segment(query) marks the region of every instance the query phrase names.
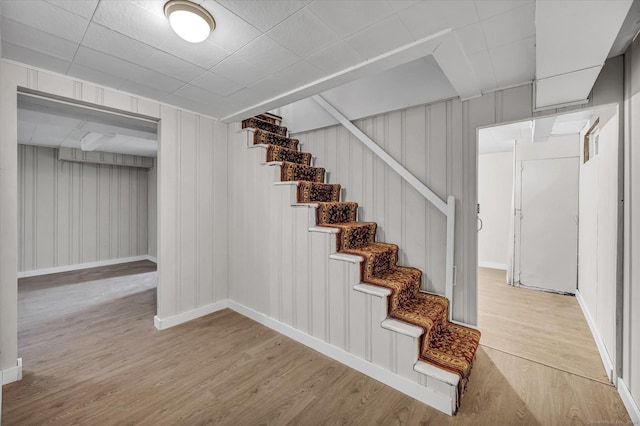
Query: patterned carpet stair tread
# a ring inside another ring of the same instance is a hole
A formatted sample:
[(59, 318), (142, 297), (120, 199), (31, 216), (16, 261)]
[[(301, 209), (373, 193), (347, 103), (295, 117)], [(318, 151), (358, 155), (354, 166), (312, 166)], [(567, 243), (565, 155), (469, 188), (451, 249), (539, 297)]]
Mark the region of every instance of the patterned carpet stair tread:
[(447, 324), (448, 308), (449, 303), (447, 299), (441, 296), (418, 291), (412, 298), (405, 300), (396, 308), (391, 311), (392, 317), (423, 328), (424, 333), (420, 353), (424, 353), (427, 349), (432, 338)]
[(311, 161), (312, 155), (311, 153), (301, 152), (301, 151), (289, 149), (278, 145), (267, 145), (266, 158), (266, 162), (279, 161), (285, 161), (309, 166)]
[(394, 268), (380, 275), (369, 278), (363, 282), (384, 287), (392, 291), (388, 301), (388, 313), (390, 314), (408, 301), (413, 299), (420, 289), (422, 272), (418, 269), (409, 267), (395, 266)]
[(319, 202), (316, 211), (316, 220), (318, 225), (333, 224), (351, 222), (356, 222), (357, 218), (357, 214), (358, 204), (354, 202)]
[(465, 391), (468, 382), (476, 352), (479, 345), (481, 335), (480, 331), (464, 326), (452, 323), (447, 323), (447, 325), (441, 329), (437, 335), (430, 340), (429, 348), (420, 352), (420, 358), (424, 361), (459, 375), (460, 379), (457, 390), (458, 393), (456, 411), (459, 406)]
[(279, 116), (271, 113), (262, 113), (264, 114), (259, 114), (254, 117), (257, 118), (257, 119), (271, 123), (280, 126), (282, 121), (282, 117)]
[(282, 147), (295, 150), (298, 150), (299, 140), (282, 136), (259, 129), (254, 129), (254, 144), (261, 144), (282, 146)]
[(371, 244), (375, 241), (375, 237), (377, 228), (377, 223), (373, 222), (345, 222), (347, 223), (326, 224), (322, 226), (326, 226), (338, 228), (340, 232), (336, 235), (336, 250), (339, 251), (353, 249), (365, 246)]
[(340, 200), (340, 194), (341, 186), (338, 184), (329, 184), (303, 181), (298, 183), (297, 194), (297, 203), (304, 203), (327, 202), (334, 202)]
[(284, 161), (281, 166), (281, 181), (305, 181), (318, 182), (322, 183), (324, 180), (325, 169)]
[(398, 256), (398, 245), (380, 242), (374, 242), (374, 243), (355, 249), (341, 250), (347, 253), (361, 256), (364, 260), (361, 264), (361, 280), (365, 282), (375, 276), (379, 276), (396, 267)]
[(252, 128), (259, 129), (282, 136), (287, 136), (287, 128), (265, 120), (253, 117), (246, 120), (242, 121), (242, 128)]

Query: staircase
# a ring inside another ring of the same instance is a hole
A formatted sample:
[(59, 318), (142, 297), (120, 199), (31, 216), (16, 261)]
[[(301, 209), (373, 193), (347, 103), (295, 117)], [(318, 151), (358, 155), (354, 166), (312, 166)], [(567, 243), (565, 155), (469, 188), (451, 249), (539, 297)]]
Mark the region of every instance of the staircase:
[[(325, 183), (325, 170), (312, 164), (312, 153), (301, 152), (298, 139), (288, 138), (286, 127), (281, 126), (281, 118), (272, 114), (262, 114), (242, 122), (242, 127), (247, 133), (247, 141), (251, 148), (263, 148), (263, 164), (279, 167), (279, 185), (291, 185), (294, 189), (291, 204), (316, 210), (308, 231), (330, 234), (335, 246), (327, 253), (310, 255), (309, 262), (314, 263), (316, 256), (329, 256), (333, 259), (358, 265), (359, 275), (352, 284), (353, 290), (378, 298), (385, 318), (378, 324), (371, 324), (408, 338), (414, 349), (404, 350), (405, 354), (395, 357), (409, 364), (408, 369), (413, 372), (404, 374), (436, 392), (451, 393), (451, 414), (457, 411), (468, 381), (480, 337), (479, 330), (449, 322), (449, 301), (443, 296), (427, 293), (420, 290), (422, 272), (415, 268), (398, 265), (398, 245), (376, 241), (377, 224), (373, 222), (361, 222), (357, 220), (358, 203), (341, 200), (341, 188), (338, 183)], [(376, 359), (371, 353), (367, 358)], [(342, 298), (349, 299), (348, 293)]]

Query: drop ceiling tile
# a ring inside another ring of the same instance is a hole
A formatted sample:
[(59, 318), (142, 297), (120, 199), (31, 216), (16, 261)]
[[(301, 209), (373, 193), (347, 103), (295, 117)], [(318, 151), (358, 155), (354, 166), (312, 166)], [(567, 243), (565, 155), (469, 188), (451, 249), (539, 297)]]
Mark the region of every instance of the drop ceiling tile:
[(269, 74), (267, 71), (244, 60), (239, 58), (235, 55), (232, 55), (221, 62), (210, 70), (211, 71), (243, 86), (247, 86), (265, 77)]
[(75, 62), (86, 67), (99, 70), (127, 80), (131, 80), (141, 84), (162, 88), (168, 92), (172, 92), (185, 84), (185, 83), (152, 70), (91, 49), (81, 46), (76, 55)]
[(150, 46), (132, 38), (119, 33), (96, 23), (91, 23), (83, 40), (82, 45), (90, 48), (130, 62), (145, 63), (157, 50)]
[(211, 71), (207, 71), (189, 83), (194, 86), (202, 88), (221, 96), (227, 96), (243, 87), (243, 86)]
[(156, 87), (150, 87), (144, 84), (132, 81), (126, 81), (119, 89), (126, 92), (136, 95), (148, 98), (153, 100), (162, 101), (171, 94), (169, 91), (161, 90)]
[(212, 105), (224, 103), (224, 97), (218, 95), (214, 93), (195, 86), (190, 85), (186, 85), (172, 93), (181, 97), (192, 100), (201, 104), (206, 105), (212, 104)]
[(388, 3), (391, 8), (396, 12), (403, 10), (417, 3), (422, 0), (388, 0)]
[(113, 88), (119, 88), (126, 80), (126, 78), (116, 76), (112, 74), (93, 69), (74, 62), (69, 68), (67, 75), (96, 84)]
[(2, 2), (2, 16), (12, 20), (38, 29), (43, 32), (54, 34), (59, 37), (74, 42), (80, 42), (89, 23), (89, 20), (48, 3), (30, 0), (22, 0), (20, 1), (6, 1)]
[(341, 41), (305, 59), (308, 61), (308, 62), (329, 73), (337, 72), (362, 62), (364, 59), (355, 49), (345, 42)]
[(301, 57), (306, 57), (338, 41), (338, 36), (326, 25), (308, 9), (303, 10), (291, 16), (275, 27), (267, 33), (269, 37), (296, 54)]
[(263, 93), (267, 92), (273, 96), (282, 94), (285, 92), (290, 91), (316, 80), (325, 75), (319, 68), (305, 61), (301, 61), (295, 64), (265, 78), (250, 87), (250, 89), (256, 89), (256, 91)]
[(27, 64), (40, 68), (63, 74), (66, 72), (71, 62), (66, 60), (42, 53), (26, 48), (18, 46), (2, 40), (2, 57), (8, 59)]
[(431, 0), (417, 3), (397, 14), (415, 39), (419, 39), (439, 31), (449, 28), (454, 29), (470, 25), (479, 21), (475, 6), (472, 1), (460, 0)]
[(455, 30), (455, 33), (466, 54), (468, 55), (482, 51), (487, 50), (487, 46), (481, 24), (479, 23), (475, 23)]
[(379, 0), (363, 1), (353, 1), (323, 0), (312, 3), (309, 7), (315, 15), (336, 32), (339, 36), (343, 38), (355, 33), (364, 28), (388, 17), (393, 14), (393, 10), (388, 2)]
[(529, 82), (534, 79), (535, 63), (535, 36), (489, 50), (489, 52), (497, 82), (498, 87), (506, 87), (518, 84)]
[(414, 39), (398, 17), (394, 16), (391, 18), (378, 22), (355, 34), (346, 39), (346, 42), (357, 51), (360, 55), (366, 59), (370, 59), (381, 54), (405, 45), (414, 41)]
[(481, 51), (476, 53), (468, 55), (467, 56), (470, 65), (476, 76), (482, 92), (486, 92), (494, 90), (498, 87), (491, 60), (488, 51)]
[(269, 74), (284, 68), (302, 59), (287, 49), (283, 47), (264, 34), (236, 52), (233, 56), (244, 61), (251, 63), (264, 70)]
[(262, 0), (258, 1), (252, 0), (218, 0), (224, 7), (236, 14), (255, 27), (265, 32), (278, 24), (293, 14), (305, 5), (297, 0)]
[(530, 3), (522, 7), (511, 10), (483, 21), (482, 25), (486, 40), (489, 49), (513, 42), (517, 40), (521, 40), (535, 35), (534, 12), (534, 4)]
[(100, 0), (81, 0), (83, 1), (75, 0), (46, 0), (47, 2), (52, 4), (67, 11), (75, 14), (87, 19), (91, 18)]
[(534, 0), (475, 0), (477, 11), (480, 19), (483, 20), (519, 7), (534, 3)]
[(2, 33), (2, 41), (40, 53), (62, 59), (68, 61), (72, 60), (78, 45), (74, 42), (69, 41), (41, 31), (18, 22), (2, 17), (1, 23)]
[(181, 81), (187, 82), (202, 74), (206, 70), (162, 51), (156, 51), (143, 65), (145, 68), (152, 69)]

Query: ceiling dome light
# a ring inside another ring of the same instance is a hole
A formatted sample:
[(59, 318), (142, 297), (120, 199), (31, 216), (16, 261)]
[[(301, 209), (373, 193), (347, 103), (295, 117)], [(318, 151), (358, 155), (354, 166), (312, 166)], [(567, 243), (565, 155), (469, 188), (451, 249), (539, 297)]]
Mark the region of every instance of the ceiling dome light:
[(164, 12), (167, 17), (172, 28), (178, 36), (187, 41), (193, 43), (198, 43), (204, 41), (215, 28), (215, 21), (212, 15), (205, 9), (199, 5), (186, 0), (170, 0), (164, 6)]

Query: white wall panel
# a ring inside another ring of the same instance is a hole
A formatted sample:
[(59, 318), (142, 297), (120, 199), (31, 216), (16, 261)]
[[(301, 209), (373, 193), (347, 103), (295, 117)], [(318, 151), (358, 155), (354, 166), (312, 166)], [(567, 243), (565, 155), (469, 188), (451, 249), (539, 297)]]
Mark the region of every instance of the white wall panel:
[[(111, 166), (86, 163), (72, 163), (58, 160), (56, 150), (52, 148), (18, 145), (18, 201), (20, 208), (18, 230), (20, 237), (18, 241), (19, 246), (18, 271), (22, 272), (147, 254), (147, 172), (143, 169), (119, 166)], [(122, 230), (117, 241), (109, 237), (109, 229)], [(118, 208), (111, 209), (109, 204), (113, 199)], [(114, 175), (115, 186), (106, 178)]]
[(640, 40), (636, 40), (625, 53), (625, 100), (624, 155), (625, 161), (624, 188), (624, 291), (622, 336), (623, 344), (621, 359), (622, 367), (622, 377), (631, 394), (637, 406), (640, 406)]
[[(97, 87), (71, 78), (33, 69), (14, 63), (0, 62), (0, 343), (0, 369), (15, 367), (17, 360), (17, 287), (18, 253), (18, 211), (32, 211), (33, 198), (18, 204), (17, 89), (21, 87), (67, 98), (81, 100), (133, 114), (142, 114), (159, 120), (159, 150), (157, 162), (158, 278), (158, 318), (162, 320), (184, 313), (194, 308), (207, 307), (228, 297), (227, 276), (228, 244), (227, 187), (227, 125), (216, 120), (184, 112), (176, 108), (116, 91)], [(55, 223), (55, 234), (45, 236), (57, 242), (55, 261), (59, 264), (80, 263), (85, 256), (98, 256), (103, 259), (134, 251), (140, 244), (149, 229), (135, 229), (137, 221), (146, 214), (139, 208), (134, 216), (123, 215), (122, 210), (136, 206), (134, 200), (150, 197), (136, 182), (133, 169), (122, 175), (100, 166), (91, 180), (81, 180), (87, 169), (77, 164), (68, 166), (69, 173), (57, 177), (58, 187), (66, 190), (54, 197), (57, 204), (49, 223)], [(98, 197), (87, 195), (76, 201), (68, 194), (81, 192), (81, 182), (88, 187), (116, 187), (122, 196)], [(94, 223), (108, 221), (110, 226), (98, 232), (99, 244), (95, 245), (84, 231), (90, 231)], [(21, 185), (48, 185), (45, 181), (33, 182), (26, 180)], [(30, 230), (24, 232), (28, 242), (34, 237)], [(90, 212), (97, 211), (94, 219), (79, 206)], [(24, 221), (34, 221), (34, 217), (26, 215)], [(25, 257), (25, 261), (33, 262), (32, 258)], [(54, 167), (54, 175), (60, 171)]]

